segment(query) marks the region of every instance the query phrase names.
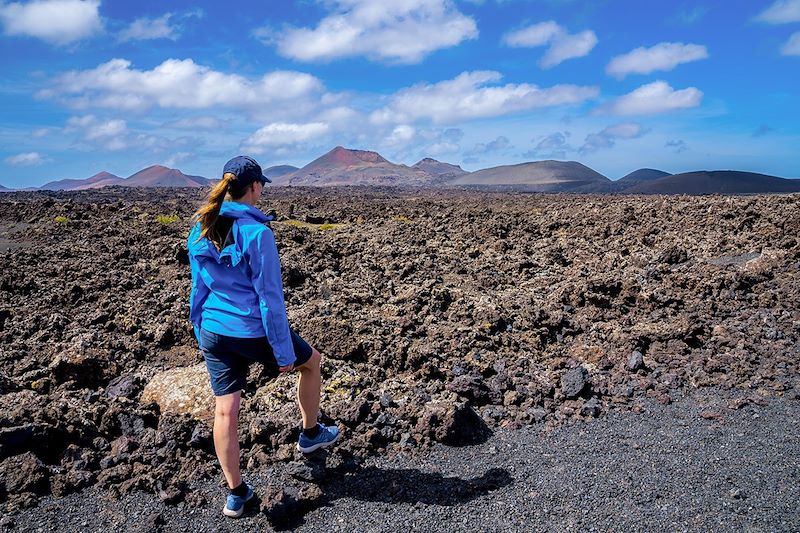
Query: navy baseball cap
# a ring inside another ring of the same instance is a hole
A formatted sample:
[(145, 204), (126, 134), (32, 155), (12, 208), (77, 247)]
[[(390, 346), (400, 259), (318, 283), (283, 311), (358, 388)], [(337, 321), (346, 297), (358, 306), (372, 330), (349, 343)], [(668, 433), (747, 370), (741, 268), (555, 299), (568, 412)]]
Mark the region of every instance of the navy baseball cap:
[(263, 174), (262, 169), (258, 163), (252, 158), (248, 156), (240, 156), (230, 159), (225, 165), (223, 170), (223, 174), (227, 173), (231, 173), (237, 176), (237, 181), (242, 186), (246, 186), (253, 182), (258, 181), (263, 184), (272, 182), (272, 180)]

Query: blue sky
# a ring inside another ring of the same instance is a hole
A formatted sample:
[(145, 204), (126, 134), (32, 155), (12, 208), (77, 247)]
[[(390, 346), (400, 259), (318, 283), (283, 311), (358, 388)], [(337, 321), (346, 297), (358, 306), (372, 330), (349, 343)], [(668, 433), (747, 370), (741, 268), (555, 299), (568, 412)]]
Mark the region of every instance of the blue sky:
[(151, 164), (163, 164), (193, 174), (215, 177), (229, 156), (250, 153), (265, 166), (285, 164), (303, 165), (337, 145), (378, 151), (392, 161), (411, 164), (426, 156), (461, 165), (467, 170), (545, 159), (577, 160), (614, 179), (643, 166), (676, 172), (704, 169), (737, 169), (800, 178), (800, 0), (649, 1), (633, 0), (308, 0), (293, 2), (133, 2), (93, 0), (0, 1), (0, 54), (3, 74), (0, 85), (0, 184), (10, 187), (36, 186), (57, 178), (85, 178), (103, 170), (125, 177)]

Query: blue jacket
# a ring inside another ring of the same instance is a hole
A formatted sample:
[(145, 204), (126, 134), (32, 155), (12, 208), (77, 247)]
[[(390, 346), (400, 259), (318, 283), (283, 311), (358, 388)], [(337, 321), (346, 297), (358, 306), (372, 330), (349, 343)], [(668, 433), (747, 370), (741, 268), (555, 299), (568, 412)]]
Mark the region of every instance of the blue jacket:
[(192, 278), (192, 288), (190, 298), (190, 318), (199, 342), (199, 328), (221, 335), (242, 338), (267, 337), (279, 366), (288, 366), (296, 360), (290, 334), (283, 293), (280, 263), (273, 232), (264, 224), (273, 219), (254, 207), (243, 203), (227, 201), (221, 205), (220, 215), (235, 219), (231, 233), (234, 241), (219, 251), (208, 238), (198, 240), (201, 233), (199, 222), (192, 228), (188, 240), (188, 247)]

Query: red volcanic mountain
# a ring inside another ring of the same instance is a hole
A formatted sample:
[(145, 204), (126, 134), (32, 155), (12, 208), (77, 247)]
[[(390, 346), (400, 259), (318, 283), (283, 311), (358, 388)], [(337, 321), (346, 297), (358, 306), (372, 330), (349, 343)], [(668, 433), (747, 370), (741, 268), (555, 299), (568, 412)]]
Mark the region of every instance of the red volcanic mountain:
[(39, 190), (76, 190), (95, 189), (115, 185), (131, 187), (205, 187), (210, 180), (199, 176), (189, 176), (176, 169), (172, 169), (158, 165), (154, 165), (140, 171), (125, 179), (119, 177), (104, 171), (86, 179), (67, 179), (50, 182), (40, 187)]
[(44, 190), (76, 190), (102, 187), (108, 185), (115, 185), (125, 180), (108, 172), (102, 171), (86, 179), (64, 179), (50, 182), (38, 188)]
[(291, 173), (278, 177), (273, 181), (277, 185), (309, 186), (358, 185), (388, 185), (413, 186), (430, 185), (435, 180), (431, 175), (422, 170), (392, 163), (373, 151), (355, 150), (337, 147), (303, 167)]
[(624, 190), (624, 194), (687, 194), (691, 195), (714, 194), (743, 194), (800, 192), (800, 180), (787, 179), (756, 173), (733, 171), (699, 171), (666, 176), (652, 181), (641, 182)]

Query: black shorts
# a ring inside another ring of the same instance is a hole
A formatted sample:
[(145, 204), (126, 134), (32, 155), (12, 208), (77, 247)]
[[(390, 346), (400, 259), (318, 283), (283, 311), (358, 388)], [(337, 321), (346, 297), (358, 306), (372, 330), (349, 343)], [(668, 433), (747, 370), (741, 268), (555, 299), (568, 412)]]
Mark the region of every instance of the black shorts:
[[(250, 338), (242, 338), (230, 337), (210, 332), (201, 328), (200, 333), (200, 345), (206, 364), (210, 378), (212, 389), (215, 396), (221, 396), (241, 390), (245, 387), (249, 366), (253, 362), (261, 363), (269, 374), (277, 376), (280, 371), (272, 349), (266, 337)], [(296, 333), (290, 329), (291, 337), (296, 359), (294, 363), (295, 368), (304, 364), (312, 357), (312, 347)]]

